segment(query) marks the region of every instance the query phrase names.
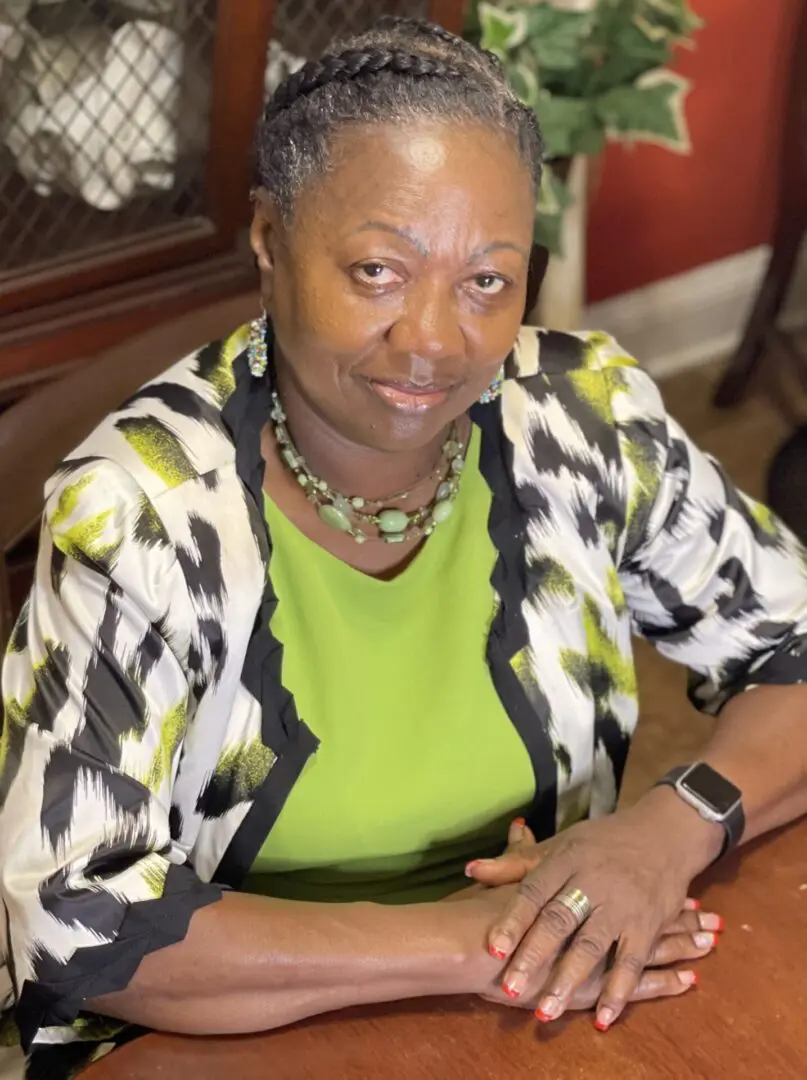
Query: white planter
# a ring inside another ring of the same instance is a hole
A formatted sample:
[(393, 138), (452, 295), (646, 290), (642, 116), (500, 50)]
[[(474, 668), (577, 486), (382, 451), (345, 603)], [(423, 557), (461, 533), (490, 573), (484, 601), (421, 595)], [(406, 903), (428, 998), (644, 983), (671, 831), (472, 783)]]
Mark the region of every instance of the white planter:
[(540, 291), (537, 305), (530, 320), (535, 325), (566, 331), (579, 329), (586, 298), (586, 243), (588, 199), (589, 157), (577, 156), (572, 160), (567, 181), (575, 202), (564, 213), (561, 235), (562, 256), (552, 256)]

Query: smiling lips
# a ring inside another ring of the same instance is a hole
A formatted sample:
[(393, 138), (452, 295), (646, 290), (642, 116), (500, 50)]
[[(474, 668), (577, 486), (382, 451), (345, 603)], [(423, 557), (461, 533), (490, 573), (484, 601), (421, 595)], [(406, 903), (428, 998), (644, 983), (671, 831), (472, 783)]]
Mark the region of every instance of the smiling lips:
[(373, 392), (384, 402), (399, 410), (413, 412), (422, 412), (443, 404), (448, 398), (451, 390), (451, 386), (442, 386), (431, 384), (421, 385), (413, 383), (376, 380), (369, 380), (368, 384)]

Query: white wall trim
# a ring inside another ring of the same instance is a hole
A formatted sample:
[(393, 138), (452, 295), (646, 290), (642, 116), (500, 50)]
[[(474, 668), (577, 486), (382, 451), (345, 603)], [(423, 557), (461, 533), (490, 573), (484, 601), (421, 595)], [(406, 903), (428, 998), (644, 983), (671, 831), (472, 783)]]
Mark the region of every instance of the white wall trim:
[[(583, 326), (608, 331), (658, 379), (730, 354), (738, 344), (749, 312), (768, 262), (770, 247), (764, 245), (589, 306), (583, 311)], [(790, 331), (807, 325), (807, 247), (805, 243), (786, 307), (782, 314), (781, 325)]]

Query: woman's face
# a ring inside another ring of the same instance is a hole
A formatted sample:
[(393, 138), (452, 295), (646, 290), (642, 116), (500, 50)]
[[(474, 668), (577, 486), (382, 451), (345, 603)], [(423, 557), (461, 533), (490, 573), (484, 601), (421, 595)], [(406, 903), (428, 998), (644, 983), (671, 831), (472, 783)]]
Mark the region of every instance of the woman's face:
[(283, 226), (268, 197), (260, 196), (251, 236), (260, 267), (264, 300), (275, 330), (278, 368), (312, 409), (343, 438), (366, 448), (390, 451), (426, 445), (480, 396), (513, 346), (523, 316), (534, 207), (530, 175), (511, 142), (491, 129), (418, 122), (401, 126), (379, 125), (346, 132), (333, 148), (330, 169), (299, 196), (289, 228)]

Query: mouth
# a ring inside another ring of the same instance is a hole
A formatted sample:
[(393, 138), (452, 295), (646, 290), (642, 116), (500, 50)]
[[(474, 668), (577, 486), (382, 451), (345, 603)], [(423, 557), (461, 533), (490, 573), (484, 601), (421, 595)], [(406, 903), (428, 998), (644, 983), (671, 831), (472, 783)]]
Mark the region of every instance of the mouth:
[(415, 412), (423, 412), (443, 404), (450, 395), (452, 387), (433, 384), (419, 384), (370, 379), (367, 383), (374, 394), (387, 404), (402, 411)]

